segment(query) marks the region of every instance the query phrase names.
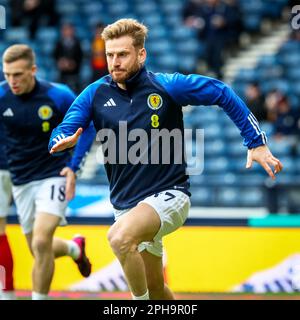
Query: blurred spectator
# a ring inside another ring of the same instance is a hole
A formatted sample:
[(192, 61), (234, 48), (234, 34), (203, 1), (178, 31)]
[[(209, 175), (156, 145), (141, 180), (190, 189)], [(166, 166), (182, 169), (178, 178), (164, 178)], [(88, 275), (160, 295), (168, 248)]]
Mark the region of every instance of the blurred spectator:
[(191, 27), (197, 29), (201, 35), (203, 29), (205, 24), (205, 22), (202, 16), (203, 16), (203, 5), (205, 0), (190, 0), (188, 1), (187, 1), (183, 8), (183, 12), (182, 12), (184, 23), (189, 27)]
[(199, 32), (200, 40), (205, 42), (206, 46), (206, 61), (211, 72), (214, 72), (213, 76), (220, 78), (222, 78), (222, 70), (224, 49), (226, 45), (232, 45), (232, 43), (236, 43), (239, 36), (240, 23), (238, 7), (234, 0), (228, 1), (227, 2), (219, 0), (189, 0), (186, 4), (183, 10), (183, 16), (185, 24), (188, 26), (196, 28)]
[(43, 20), (46, 19), (47, 25), (50, 26), (54, 26), (58, 23), (59, 17), (56, 11), (56, 0), (10, 0), (10, 3), (12, 15), (11, 17), (12, 21), (12, 26), (28, 26), (29, 31), (31, 39), (34, 39), (38, 28)]
[(13, 27), (17, 27), (21, 25), (22, 25), (23, 16), (23, 12), (24, 0), (10, 0), (11, 18), (11, 23)]
[(101, 37), (101, 34), (104, 28), (104, 24), (100, 23), (98, 23), (95, 28), (95, 34), (92, 42), (91, 55), (91, 59), (92, 77), (91, 82), (93, 82), (97, 80), (108, 73), (106, 59), (105, 49), (105, 45), (104, 41)]
[(81, 48), (80, 41), (76, 38), (74, 29), (73, 25), (69, 23), (64, 23), (61, 28), (61, 37), (56, 44), (53, 55), (56, 61), (57, 65), (60, 75), (59, 82), (62, 82), (68, 85), (78, 94), (80, 90), (80, 83), (79, 74), (83, 57), (83, 53)]
[(266, 95), (265, 104), (268, 111), (268, 120), (273, 121), (274, 131), (274, 137), (277, 139), (287, 138), (293, 142), (295, 142), (298, 140), (300, 129), (300, 114), (299, 109), (292, 109), (290, 105), (288, 97), (279, 91), (277, 90), (272, 90)]
[(254, 114), (258, 121), (267, 121), (268, 119), (267, 114), (267, 110), (264, 103), (265, 99), (262, 93), (258, 84), (258, 83), (254, 82), (253, 83), (249, 83), (247, 87), (246, 86), (245, 97), (245, 101), (247, 105), (253, 114)]
[(299, 125), (300, 117), (299, 110), (293, 110), (290, 106), (287, 96), (283, 95), (282, 94), (279, 98), (277, 106), (277, 114), (276, 119), (274, 123), (275, 133), (275, 138), (292, 137), (297, 138), (299, 134)]
[(239, 46), (239, 41), (241, 33), (243, 30), (242, 14), (239, 5), (236, 0), (224, 0), (224, 2), (227, 6), (228, 10), (227, 17), (227, 31), (226, 48), (230, 50), (230, 53), (234, 54), (237, 50)]
[(278, 103), (281, 98), (282, 94), (277, 90), (276, 89), (272, 90), (266, 94), (265, 102), (265, 106), (267, 111), (267, 117), (268, 121), (273, 123), (276, 121), (277, 117), (277, 109)]

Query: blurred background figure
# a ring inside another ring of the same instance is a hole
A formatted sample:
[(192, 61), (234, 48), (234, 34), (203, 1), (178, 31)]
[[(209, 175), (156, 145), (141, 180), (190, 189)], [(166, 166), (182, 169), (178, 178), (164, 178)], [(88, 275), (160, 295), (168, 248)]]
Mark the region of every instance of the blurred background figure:
[(94, 37), (92, 41), (91, 52), (91, 59), (92, 77), (91, 82), (94, 82), (108, 73), (106, 59), (105, 48), (105, 44), (102, 38), (101, 39), (101, 34), (104, 28), (104, 24), (100, 22), (96, 24)]
[(254, 114), (258, 121), (266, 121), (268, 120), (267, 115), (267, 111), (265, 107), (264, 98), (258, 83), (254, 82), (247, 84), (245, 95), (245, 100), (247, 105), (253, 114)]
[(290, 139), (294, 141), (298, 140), (299, 134), (299, 128), (300, 115), (299, 110), (293, 110), (290, 105), (288, 97), (282, 94), (278, 98), (276, 112), (276, 118), (274, 124), (274, 133), (276, 139)]
[(64, 23), (61, 28), (61, 37), (56, 43), (53, 55), (56, 62), (59, 73), (59, 82), (63, 82), (69, 86), (77, 93), (81, 90), (79, 74), (83, 57), (83, 53), (81, 47), (80, 41), (78, 39), (75, 35), (75, 31), (73, 25), (69, 23)]
[(241, 23), (238, 4), (233, 0), (228, 1), (214, 0), (189, 0), (186, 4), (183, 10), (183, 17), (186, 25), (197, 29), (198, 31), (199, 40), (205, 42), (205, 62), (207, 63), (209, 71), (214, 76), (220, 79), (223, 79), (222, 68), (224, 61), (225, 48), (228, 47), (233, 49), (237, 46), (239, 37), (241, 30)]
[(36, 33), (41, 23), (45, 24), (49, 26), (55, 26), (59, 21), (59, 16), (56, 10), (56, 0), (11, 0), (10, 3), (12, 18), (12, 26), (27, 26), (31, 40), (35, 39)]

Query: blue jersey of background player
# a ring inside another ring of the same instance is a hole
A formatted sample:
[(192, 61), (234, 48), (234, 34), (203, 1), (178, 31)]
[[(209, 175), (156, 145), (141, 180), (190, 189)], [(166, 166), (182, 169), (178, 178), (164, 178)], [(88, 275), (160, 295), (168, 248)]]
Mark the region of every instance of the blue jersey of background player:
[[(146, 51), (144, 46), (147, 30), (145, 26), (133, 19), (121, 19), (106, 27), (102, 33), (106, 46), (106, 54), (110, 75), (103, 78), (90, 85), (75, 101), (67, 113), (62, 124), (54, 130), (50, 144), (51, 153), (63, 150), (75, 144), (82, 131), (93, 120), (97, 130), (105, 128), (110, 130), (109, 135), (108, 152), (115, 147), (114, 140), (119, 140), (123, 134), (120, 128), (120, 121), (125, 122), (129, 133), (127, 142), (119, 142), (123, 154), (118, 155), (118, 159), (107, 164), (106, 169), (110, 182), (111, 200), (116, 209), (115, 215), (116, 221), (110, 229), (108, 235), (109, 242), (123, 269), (134, 299), (170, 299), (174, 298), (170, 290), (164, 283), (162, 264), (162, 237), (180, 227), (187, 218), (190, 202), (187, 194), (188, 180), (185, 171), (185, 161), (178, 164), (174, 161), (179, 150), (170, 149), (171, 164), (138, 163), (135, 165), (129, 161), (131, 141), (151, 137), (151, 130), (165, 130), (165, 135), (175, 130), (183, 131), (182, 106), (189, 104), (196, 105), (220, 105), (240, 130), (245, 144), (249, 149), (248, 166), (251, 166), (252, 160), (257, 161), (274, 177), (270, 164), (278, 172), (282, 167), (280, 161), (273, 156), (267, 147), (264, 133), (260, 131), (257, 121), (245, 105), (228, 86), (221, 82), (213, 79), (196, 75), (185, 76), (180, 74), (154, 74), (143, 68), (146, 58)], [(147, 148), (141, 151), (141, 160), (144, 153), (149, 155), (153, 148), (162, 148), (156, 134), (153, 139), (147, 144)], [(68, 136), (59, 141), (62, 136)], [(162, 153), (168, 152), (163, 148)]]
[[(52, 129), (56, 127), (62, 120), (66, 112), (75, 98), (74, 94), (66, 85), (51, 83), (36, 79), (34, 88), (31, 92), (21, 95), (16, 95), (11, 91), (7, 82), (3, 81), (0, 85), (0, 118), (3, 128), (2, 136), (4, 134), (8, 166), (11, 173), (12, 179), (14, 185), (21, 185), (33, 181), (55, 176), (59, 176), (62, 168), (69, 162), (69, 166), (75, 171), (78, 169), (81, 159), (76, 154), (75, 161), (71, 161), (71, 153), (65, 153), (57, 157), (50, 157), (47, 148), (48, 142)], [(89, 139), (81, 139), (81, 145), (75, 150), (81, 154), (84, 150), (88, 150), (93, 140), (93, 136), (86, 132), (85, 134)], [(6, 159), (1, 159), (4, 165)], [(92, 130), (91, 126), (88, 130)]]

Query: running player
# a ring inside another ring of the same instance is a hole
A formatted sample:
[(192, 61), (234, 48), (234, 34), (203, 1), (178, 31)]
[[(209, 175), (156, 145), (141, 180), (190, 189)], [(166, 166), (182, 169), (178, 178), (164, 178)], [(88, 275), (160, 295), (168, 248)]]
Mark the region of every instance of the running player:
[[(184, 158), (183, 124), (182, 105), (220, 105), (240, 130), (244, 140), (244, 144), (248, 149), (248, 168), (254, 160), (261, 164), (272, 178), (276, 178), (273, 174), (282, 170), (281, 162), (273, 156), (266, 145), (266, 136), (260, 129), (256, 120), (245, 105), (228, 86), (217, 80), (198, 75), (166, 74), (148, 72), (144, 65), (146, 58), (145, 42), (147, 27), (133, 19), (121, 19), (106, 27), (102, 34), (106, 44), (106, 55), (110, 74), (89, 85), (74, 102), (62, 122), (53, 132), (50, 140), (49, 149), (52, 154), (74, 146), (83, 129), (87, 127), (92, 119), (98, 132), (97, 136), (104, 144), (106, 160), (105, 168), (110, 182), (111, 201), (115, 209), (116, 221), (109, 230), (108, 237), (111, 247), (122, 265), (133, 299), (173, 299), (173, 294), (164, 283), (162, 261), (162, 237), (172, 232), (181, 226), (187, 218), (190, 205), (189, 178), (186, 172), (186, 164)], [(162, 138), (171, 133), (182, 138), (173, 148), (162, 148)], [(151, 155), (162, 149), (162, 155), (153, 159)], [(170, 159), (169, 164), (163, 160), (166, 154)], [(58, 142), (57, 137), (66, 137)], [(274, 173), (270, 167), (276, 168)]]
[(13, 185), (13, 195), (16, 205), (20, 223), (34, 259), (32, 278), (33, 287), (32, 298), (36, 300), (47, 298), (54, 270), (54, 258), (67, 255), (71, 256), (77, 264), (82, 275), (86, 277), (91, 273), (91, 265), (85, 253), (85, 238), (78, 236), (69, 241), (64, 240), (53, 237), (57, 226), (66, 224), (65, 213), (68, 202), (73, 198), (75, 190), (75, 173), (78, 169), (85, 154), (91, 146), (94, 137), (92, 125), (86, 130), (76, 149), (73, 158), (69, 152), (53, 158), (48, 154), (47, 147), (52, 128), (62, 121), (64, 115), (75, 98), (73, 93), (66, 85), (52, 83), (36, 79), (35, 54), (28, 45), (12, 45), (4, 51), (3, 58), (3, 72), (6, 80), (0, 84), (0, 120), (3, 125), (3, 131), (5, 139), (5, 149)]

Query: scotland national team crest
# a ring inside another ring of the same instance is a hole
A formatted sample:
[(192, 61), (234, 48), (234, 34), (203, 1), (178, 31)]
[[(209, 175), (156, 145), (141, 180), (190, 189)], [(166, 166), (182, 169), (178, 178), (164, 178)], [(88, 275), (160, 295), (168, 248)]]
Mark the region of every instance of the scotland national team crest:
[(159, 94), (155, 93), (148, 95), (148, 97), (147, 102), (149, 107), (153, 110), (157, 110), (161, 108), (163, 103), (163, 99), (162, 98)]
[(48, 120), (52, 117), (53, 113), (53, 111), (51, 107), (46, 105), (41, 106), (38, 110), (38, 113), (39, 117), (43, 120)]

